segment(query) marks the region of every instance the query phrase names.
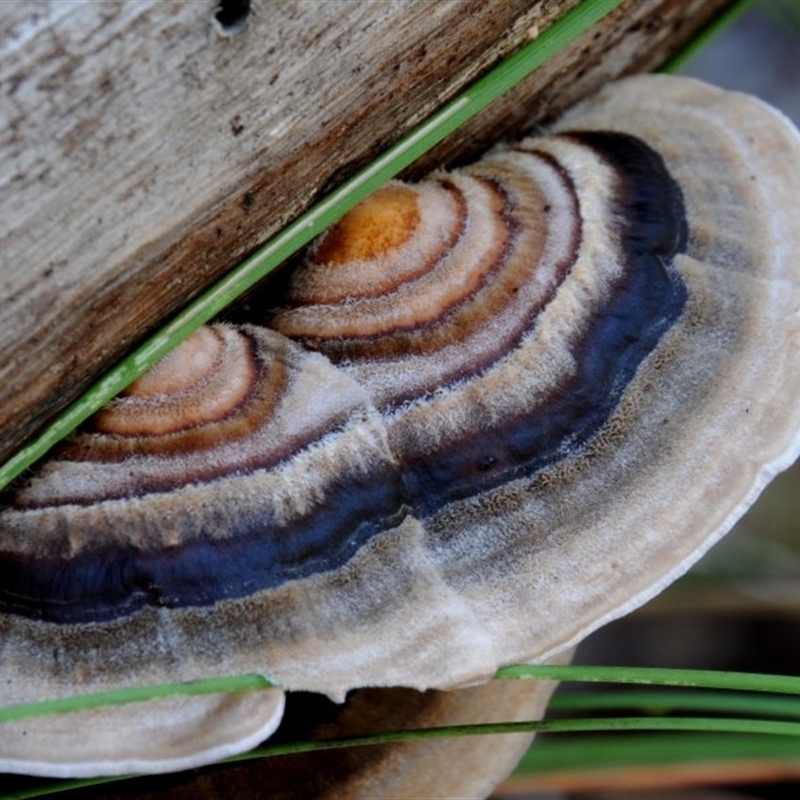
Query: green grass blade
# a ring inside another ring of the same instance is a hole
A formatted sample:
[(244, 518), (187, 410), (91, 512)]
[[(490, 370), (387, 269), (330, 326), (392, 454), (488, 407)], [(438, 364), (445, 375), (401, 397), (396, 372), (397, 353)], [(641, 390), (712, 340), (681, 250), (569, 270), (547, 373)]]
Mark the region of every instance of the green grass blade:
[(725, 692), (665, 690), (659, 691), (630, 691), (582, 692), (566, 694), (555, 694), (548, 706), (548, 711), (569, 711), (581, 713), (602, 710), (636, 710), (643, 714), (658, 715), (686, 711), (784, 718), (800, 719), (800, 700), (792, 697), (732, 692)]
[[(779, 694), (800, 695), (800, 677), (776, 675), (698, 670), (571, 665), (514, 665), (499, 670), (495, 679), (518, 680), (551, 680), (585, 682), (604, 682), (736, 690), (742, 692), (769, 692)], [(259, 675), (241, 675), (194, 681), (131, 688), (0, 708), (0, 723), (50, 713), (61, 713), (89, 708), (148, 700), (169, 696), (232, 691), (246, 691), (274, 686), (267, 679)]]
[(576, 772), (619, 767), (656, 766), (755, 760), (798, 760), (798, 743), (790, 737), (747, 734), (685, 733), (656, 733), (646, 736), (637, 735), (627, 736), (590, 735), (565, 739), (551, 737), (540, 741), (523, 756), (514, 775), (532, 775), (557, 772)]
[(737, 20), (752, 4), (753, 0), (735, 0), (720, 13), (683, 47), (666, 62), (661, 66), (660, 71), (673, 74), (677, 73), (698, 53), (723, 31)]
[(284, 755), (350, 747), (468, 736), (525, 733), (567, 733), (609, 731), (619, 732), (640, 731), (697, 731), (800, 736), (800, 722), (758, 719), (705, 717), (615, 717), (545, 720), (497, 723), (485, 723), (404, 730), (326, 740), (313, 740), (267, 745), (228, 760), (234, 761), (266, 756)]
[(328, 196), (280, 233), (195, 301), (108, 373), (86, 393), (68, 408), (34, 440), (0, 467), (0, 490), (39, 459), (55, 444), (153, 365), (194, 330), (214, 317), (235, 299), (339, 218), (348, 210), (540, 66), (620, 4), (621, 0), (584, 0), (578, 6), (479, 80), (340, 188)]
[(128, 776), (114, 776), (69, 780), (60, 780), (56, 782), (50, 782), (41, 785), (0, 794), (0, 800), (30, 800), (40, 797), (50, 796), (88, 787), (128, 780), (138, 776), (130, 775)]
[[(325, 740), (308, 740), (263, 746), (243, 754), (226, 759), (225, 763), (240, 762), (269, 757), (384, 744), (389, 744), (456, 737), (527, 733), (571, 733), (604, 731), (620, 733), (644, 731), (697, 732), (707, 733), (748, 734), (747, 743), (761, 739), (768, 742), (759, 752), (764, 756), (771, 752), (770, 743), (800, 736), (800, 723), (766, 720), (706, 718), (695, 717), (683, 718), (608, 717), (608, 718), (491, 723), (406, 730)], [(119, 776), (115, 778), (84, 779), (60, 782), (0, 796), (0, 800), (20, 800), (116, 780), (126, 780), (132, 776)], [(526, 772), (543, 771), (554, 768), (559, 762), (555, 759), (547, 759), (547, 749), (541, 747), (531, 752), (536, 753), (541, 749), (546, 755), (527, 758), (522, 768)], [(612, 738), (606, 737), (596, 741), (609, 742), (594, 760), (595, 764), (607, 764), (622, 757)], [(731, 754), (742, 754), (741, 740), (730, 735)], [(573, 756), (568, 749), (556, 753), (563, 763), (572, 763)], [(725, 754), (725, 739), (719, 739), (715, 755), (721, 759)], [(792, 740), (789, 746), (780, 746), (780, 753), (785, 756), (798, 744)], [(645, 748), (640, 758), (652, 757), (654, 748)], [(584, 754), (587, 750), (578, 743), (576, 751)], [(632, 739), (625, 737), (623, 747), (628, 748)]]
[(260, 675), (246, 675), (204, 679), (194, 681), (127, 688), (82, 695), (76, 695), (63, 698), (8, 706), (0, 708), (0, 724), (27, 718), (58, 713), (64, 713), (108, 706), (132, 703), (178, 696), (250, 691), (273, 687), (275, 685)]
[(691, 687), (800, 695), (800, 677), (769, 674), (758, 674), (722, 671), (634, 667), (567, 665), (516, 665), (503, 668), (496, 673), (495, 679), (519, 679), (623, 683)]

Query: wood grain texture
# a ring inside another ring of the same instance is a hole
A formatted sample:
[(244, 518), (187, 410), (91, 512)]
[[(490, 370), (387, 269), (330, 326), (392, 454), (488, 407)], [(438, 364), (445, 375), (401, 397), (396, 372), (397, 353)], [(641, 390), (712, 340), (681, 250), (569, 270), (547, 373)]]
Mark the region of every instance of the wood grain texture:
[[(212, 26), (215, 0), (164, 3), (140, 0), (123, 3), (6, 3), (0, 31), (0, 298), (0, 458), (11, 452), (145, 334), (329, 189), (530, 37), (574, 6), (574, 0), (498, 0), (479, 4), (425, 0), (371, 3), (256, 2), (244, 28), (231, 37), (220, 37)], [(489, 130), (496, 139), (499, 120), (511, 132), (553, 115), (612, 76), (657, 65), (728, 0), (629, 0), (597, 28), (547, 65), (520, 89), (432, 157), (437, 162), (454, 159), (470, 136), (470, 151), (484, 147)]]

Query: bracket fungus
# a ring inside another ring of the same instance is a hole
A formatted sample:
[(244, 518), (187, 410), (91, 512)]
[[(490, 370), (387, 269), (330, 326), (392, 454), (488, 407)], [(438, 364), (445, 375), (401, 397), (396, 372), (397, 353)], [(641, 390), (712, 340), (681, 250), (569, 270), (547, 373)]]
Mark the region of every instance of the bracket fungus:
[[(246, 325), (203, 327), (15, 487), (0, 515), (0, 705), (126, 686), (249, 672), (263, 673), (284, 690), (318, 691), (340, 701), (351, 688), (376, 686), (448, 689), (487, 680), (502, 664), (548, 659), (660, 591), (728, 530), (773, 475), (790, 464), (800, 450), (800, 279), (795, 262), (799, 246), (800, 136), (786, 119), (760, 101), (686, 79), (642, 75), (613, 84), (565, 116), (547, 135), (496, 149), (475, 165), (412, 186), (393, 182), (344, 218), (311, 249), (275, 310)], [(70, 724), (41, 718), (0, 728), (0, 769), (56, 775), (174, 769), (245, 749), (276, 726), (283, 700), (279, 689), (229, 700), (173, 702), (155, 716), (110, 708), (98, 710), (101, 732), (73, 738)], [(151, 747), (147, 718), (170, 726), (181, 753)]]

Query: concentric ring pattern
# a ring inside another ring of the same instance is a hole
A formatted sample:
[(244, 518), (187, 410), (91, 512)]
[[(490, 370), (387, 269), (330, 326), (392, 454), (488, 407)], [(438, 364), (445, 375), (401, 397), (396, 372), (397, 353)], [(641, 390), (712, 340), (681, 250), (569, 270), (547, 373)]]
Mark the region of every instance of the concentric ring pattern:
[[(256, 671), (288, 689), (319, 691), (340, 699), (351, 688), (371, 685), (449, 688), (487, 678), (503, 664), (549, 657), (661, 590), (729, 529), (775, 472), (791, 463), (799, 450), (800, 298), (797, 269), (800, 136), (780, 115), (760, 102), (683, 79), (645, 75), (613, 85), (563, 119), (550, 134), (496, 149), (475, 165), (412, 185), (392, 182), (349, 214), (314, 245), (288, 284), (248, 325), (204, 327), (96, 417), (10, 494), (0, 516), (0, 666), (2, 703), (126, 685)], [(0, 737), (0, 767), (32, 769), (4, 754)], [(233, 724), (225, 734), (232, 753), (239, 745)]]

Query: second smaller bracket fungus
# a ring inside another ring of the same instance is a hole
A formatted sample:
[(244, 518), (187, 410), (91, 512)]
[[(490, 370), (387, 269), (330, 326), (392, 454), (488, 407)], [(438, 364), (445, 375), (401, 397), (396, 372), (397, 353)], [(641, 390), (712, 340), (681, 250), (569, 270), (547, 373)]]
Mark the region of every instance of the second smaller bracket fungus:
[[(488, 679), (500, 665), (548, 658), (662, 590), (728, 530), (773, 475), (797, 458), (800, 441), (800, 278), (795, 261), (800, 245), (800, 135), (783, 116), (758, 101), (686, 79), (645, 75), (618, 82), (567, 115), (550, 134), (494, 150), (473, 166), (413, 186), (393, 182), (346, 217), (310, 251), (275, 310), (240, 327), (217, 325), (201, 330), (15, 488), (0, 518), (0, 704), (143, 684), (258, 671), (288, 690), (316, 691), (341, 700), (350, 689), (371, 686), (449, 689)], [(249, 735), (230, 727), (219, 735), (235, 747)], [(21, 768), (0, 741), (0, 768)], [(68, 773), (54, 748), (53, 774)], [(195, 764), (208, 759), (208, 748), (197, 748)], [(128, 736), (122, 709), (118, 735)]]
[(279, 689), (264, 689), (250, 692), (171, 697), (116, 706), (107, 706), (25, 719), (0, 724), (0, 771), (56, 777), (90, 777), (100, 775), (151, 774), (180, 771), (204, 763), (214, 762), (255, 747), (275, 732), (283, 716), (286, 695)]

